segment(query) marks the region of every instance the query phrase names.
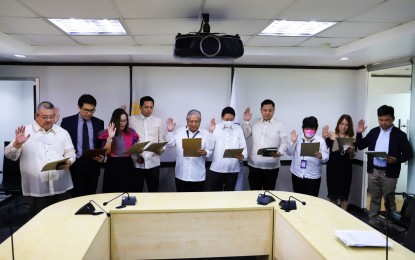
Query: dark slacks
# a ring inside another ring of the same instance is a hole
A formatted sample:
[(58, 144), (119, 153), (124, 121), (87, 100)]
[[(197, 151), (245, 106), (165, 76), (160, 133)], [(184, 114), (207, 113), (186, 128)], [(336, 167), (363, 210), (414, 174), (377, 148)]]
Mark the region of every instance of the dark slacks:
[(249, 166), (249, 173), (248, 178), (251, 191), (252, 190), (273, 190), (275, 189), (276, 181), (278, 176), (279, 168), (273, 169), (262, 169)]
[(27, 202), (30, 209), (30, 216), (33, 217), (37, 214), (42, 210), (47, 207), (58, 202), (68, 199), (70, 199), (71, 195), (70, 191), (63, 192), (65, 193), (50, 196), (40, 197), (27, 196)]
[(314, 179), (300, 178), (293, 174), (292, 175), (292, 180), (293, 188), (294, 192), (299, 193), (305, 194), (313, 196), (318, 197), (320, 187), (321, 179), (322, 178)]
[(176, 188), (177, 192), (199, 192), (203, 191), (205, 181), (198, 182), (194, 182), (184, 181), (177, 178), (175, 178), (175, 180)]
[(158, 192), (159, 187), (159, 183), (160, 167), (158, 166), (153, 168), (147, 169), (135, 168), (133, 176), (133, 190), (131, 191), (138, 192), (143, 192), (144, 184), (146, 181), (147, 185), (148, 192)]
[(234, 191), (238, 176), (238, 172), (232, 173), (221, 173), (213, 171), (210, 171), (210, 181), (211, 191)]
[(92, 159), (77, 159), (74, 164), (70, 168), (70, 170), (74, 188), (71, 191), (71, 197), (77, 197), (87, 195), (95, 194), (97, 189), (100, 172), (100, 164)]

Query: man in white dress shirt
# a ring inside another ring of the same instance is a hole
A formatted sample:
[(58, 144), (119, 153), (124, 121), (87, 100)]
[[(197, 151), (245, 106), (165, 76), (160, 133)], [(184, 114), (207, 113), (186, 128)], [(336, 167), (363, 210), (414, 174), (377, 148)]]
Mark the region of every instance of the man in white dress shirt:
[[(140, 99), (140, 114), (131, 116), (129, 119), (130, 127), (134, 129), (139, 135), (139, 142), (144, 142), (148, 141), (152, 143), (164, 142), (166, 138), (165, 135), (165, 131), (162, 127), (162, 119), (152, 115), (154, 107), (154, 99), (149, 96), (145, 96)], [(164, 148), (156, 152), (142, 151), (140, 152), (142, 153), (133, 155), (133, 158), (135, 162), (136, 173), (134, 177), (135, 180), (133, 186), (138, 188), (132, 191), (142, 192), (145, 180), (147, 184), (147, 188), (149, 192), (158, 192), (159, 186), (160, 162), (160, 155), (164, 152)]]
[[(210, 190), (215, 191), (234, 191), (241, 165), (240, 161), (247, 157), (247, 150), (246, 143), (242, 128), (237, 124), (234, 123), (235, 115), (235, 110), (231, 107), (225, 107), (221, 114), (222, 122), (216, 125), (215, 119), (212, 119), (211, 124), (210, 131), (213, 132), (214, 140), (214, 148), (210, 170)], [(233, 158), (224, 158), (225, 149), (239, 149), (243, 149), (242, 153), (238, 154)]]
[[(20, 167), (22, 178), (22, 191), (24, 196), (27, 196), (31, 215), (33, 216), (48, 206), (57, 202), (70, 198), (70, 194), (69, 190), (73, 188), (69, 167), (75, 162), (76, 158), (75, 150), (72, 141), (68, 132), (54, 123), (56, 115), (54, 105), (47, 101), (38, 104), (35, 122), (30, 125), (18, 127), (15, 131), (15, 137), (5, 149), (5, 157), (16, 162), (20, 157)], [(41, 171), (45, 164), (67, 158), (64, 164), (60, 166), (55, 170)]]
[[(172, 118), (167, 118), (167, 126), (168, 134), (167, 132), (168, 147), (176, 147), (176, 157), (175, 178), (176, 190), (179, 192), (198, 192), (204, 190), (204, 184), (206, 177), (206, 170), (205, 166), (206, 158), (212, 154), (213, 146), (213, 138), (211, 133), (204, 129), (200, 129), (201, 119), (201, 114), (197, 109), (193, 109), (188, 112), (186, 119), (187, 121), (187, 126), (181, 127), (173, 132), (176, 125)], [(183, 154), (182, 140), (189, 138), (201, 138), (202, 140), (200, 149), (197, 150), (198, 157), (185, 157)]]
[[(283, 123), (279, 121), (274, 117), (275, 109), (275, 104), (272, 100), (266, 99), (261, 103), (261, 107), (260, 109), (262, 117), (256, 121), (251, 125), (249, 121), (252, 116), (249, 106), (244, 113), (244, 122), (242, 126), (244, 133), (246, 139), (252, 137), (252, 148), (248, 159), (249, 171), (248, 179), (251, 190), (274, 190), (275, 187), (280, 165), (280, 157), (285, 154), (288, 144), (288, 138)], [(267, 154), (269, 156), (264, 156), (258, 155), (258, 150), (264, 148), (273, 148), (276, 150)]]

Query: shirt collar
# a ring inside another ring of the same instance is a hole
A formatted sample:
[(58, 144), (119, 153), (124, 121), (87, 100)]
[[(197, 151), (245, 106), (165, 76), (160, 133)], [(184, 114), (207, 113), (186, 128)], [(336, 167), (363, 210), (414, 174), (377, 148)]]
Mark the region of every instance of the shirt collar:
[(147, 117), (146, 118), (145, 116), (140, 113), (138, 116), (140, 119), (141, 120), (145, 120), (143, 119), (147, 118), (148, 121), (152, 116), (153, 115), (151, 115)]
[(274, 117), (273, 117), (269, 120), (264, 120), (262, 117), (262, 121), (263, 123), (268, 122), (272, 124), (274, 120), (273, 121)]
[(391, 132), (391, 131), (394, 126), (393, 124), (391, 127), (386, 130), (383, 130), (379, 125), (379, 127), (381, 131), (382, 132), (387, 133)]
[(36, 121), (35, 120), (32, 126), (33, 130), (37, 133), (37, 132), (41, 131), (45, 133), (54, 133), (55, 135), (56, 131), (56, 124), (53, 124), (52, 128), (47, 131), (46, 131), (42, 128), (40, 127)]

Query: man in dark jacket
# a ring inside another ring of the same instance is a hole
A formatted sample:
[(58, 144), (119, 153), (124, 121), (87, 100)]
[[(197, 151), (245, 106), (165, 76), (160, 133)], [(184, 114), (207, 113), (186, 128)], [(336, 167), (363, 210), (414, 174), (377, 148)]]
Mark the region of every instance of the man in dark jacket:
[(93, 116), (96, 109), (96, 100), (92, 95), (84, 94), (78, 100), (79, 113), (62, 119), (61, 127), (67, 130), (69, 133), (76, 151), (77, 160), (70, 168), (72, 178), (74, 187), (71, 192), (72, 197), (82, 196), (96, 193), (100, 171), (100, 163), (103, 159), (103, 156), (99, 156), (92, 158), (87, 158), (81, 157), (84, 152), (89, 149), (101, 149), (101, 143), (98, 139), (98, 132), (104, 128), (104, 121)]
[(412, 149), (405, 133), (393, 125), (394, 118), (394, 108), (390, 106), (384, 105), (377, 109), (379, 127), (372, 128), (367, 135), (363, 139), (362, 134), (367, 127), (363, 119), (358, 122), (356, 141), (357, 149), (362, 150), (368, 147), (368, 151), (385, 152), (386, 156), (377, 157), (369, 156), (367, 161), (368, 183), (368, 190), (371, 196), (370, 207), (370, 217), (373, 218), (381, 208), (381, 199), (384, 198), (385, 204), (389, 203), (391, 211), (396, 211), (395, 196), (390, 195), (387, 202), (387, 194), (395, 192), (396, 186), (399, 176), (401, 168), (401, 164), (409, 160), (412, 156)]

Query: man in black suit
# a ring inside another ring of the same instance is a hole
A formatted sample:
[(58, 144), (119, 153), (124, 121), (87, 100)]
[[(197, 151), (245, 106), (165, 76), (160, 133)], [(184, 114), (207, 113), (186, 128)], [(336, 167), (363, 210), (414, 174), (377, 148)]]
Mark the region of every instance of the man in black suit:
[[(360, 151), (366, 148), (370, 151), (383, 152), (387, 154), (386, 158), (370, 156), (367, 161), (368, 183), (368, 190), (371, 196), (369, 217), (372, 224), (376, 224), (376, 213), (380, 210), (382, 196), (386, 202), (387, 194), (395, 192), (396, 186), (399, 176), (401, 168), (401, 163), (408, 161), (412, 156), (412, 149), (405, 133), (393, 125), (394, 118), (394, 108), (390, 106), (384, 105), (377, 109), (379, 127), (372, 128), (367, 135), (363, 139), (362, 134), (366, 128), (364, 120), (361, 119), (358, 123), (356, 139), (356, 145)], [(395, 196), (389, 196), (390, 210), (396, 211)]]
[(100, 149), (102, 144), (98, 139), (98, 132), (104, 128), (104, 121), (92, 116), (96, 110), (96, 100), (92, 95), (84, 94), (78, 100), (79, 113), (62, 119), (61, 127), (67, 130), (69, 133), (76, 151), (77, 160), (70, 168), (72, 178), (74, 187), (71, 192), (72, 197), (82, 196), (96, 193), (100, 171), (100, 164), (103, 160), (103, 156), (99, 156), (92, 158), (87, 158), (81, 157), (85, 150), (90, 149)]

